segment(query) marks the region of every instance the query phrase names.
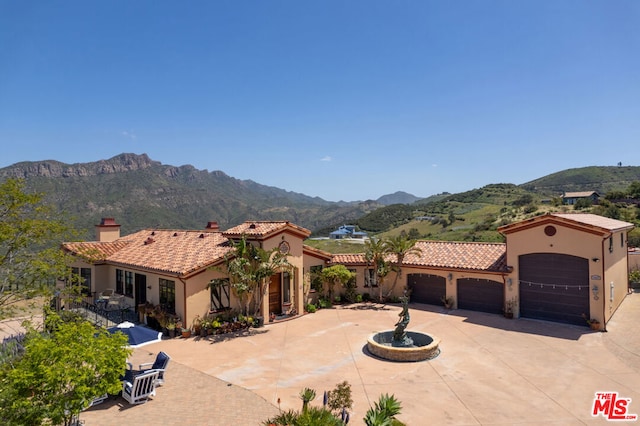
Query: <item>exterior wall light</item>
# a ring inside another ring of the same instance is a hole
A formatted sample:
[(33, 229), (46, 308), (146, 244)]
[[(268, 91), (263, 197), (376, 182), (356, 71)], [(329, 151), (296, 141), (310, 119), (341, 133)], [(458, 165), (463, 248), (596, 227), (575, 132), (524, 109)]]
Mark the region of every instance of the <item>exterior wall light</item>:
[(595, 263), (599, 262), (600, 259), (596, 257), (594, 257), (593, 256), (592, 261)]

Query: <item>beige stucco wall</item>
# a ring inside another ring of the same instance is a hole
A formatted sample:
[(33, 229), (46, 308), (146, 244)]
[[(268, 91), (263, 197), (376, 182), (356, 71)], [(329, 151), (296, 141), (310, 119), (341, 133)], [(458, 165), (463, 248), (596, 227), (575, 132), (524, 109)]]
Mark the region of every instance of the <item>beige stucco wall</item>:
[[(589, 293), (590, 317), (598, 320), (604, 324), (626, 296), (626, 247), (620, 247), (619, 241), (620, 237), (619, 232), (613, 235), (614, 242), (612, 253), (608, 249), (608, 240), (602, 236), (554, 223), (557, 233), (552, 236), (547, 236), (544, 232), (544, 227), (549, 223), (544, 223), (539, 226), (507, 234), (507, 265), (514, 269), (507, 277), (512, 279), (512, 283), (518, 283), (519, 272), (518, 268), (520, 255), (536, 253), (548, 253), (565, 254), (588, 259), (590, 280), (589, 285), (591, 289)], [(519, 298), (519, 286), (514, 285), (515, 296)], [(614, 288), (614, 295), (611, 299), (611, 282)], [(594, 293), (593, 288), (597, 288), (597, 297)]]

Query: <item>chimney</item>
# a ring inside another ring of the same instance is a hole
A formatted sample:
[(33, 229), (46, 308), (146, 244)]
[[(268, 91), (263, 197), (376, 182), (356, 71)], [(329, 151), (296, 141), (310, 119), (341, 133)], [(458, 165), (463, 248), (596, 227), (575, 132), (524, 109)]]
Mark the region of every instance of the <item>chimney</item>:
[(220, 230), (217, 221), (209, 221), (206, 226), (205, 231), (212, 232), (217, 232)]
[(114, 218), (102, 218), (100, 224), (96, 226), (96, 240), (99, 242), (107, 242), (114, 241), (120, 238), (120, 226), (116, 223)]

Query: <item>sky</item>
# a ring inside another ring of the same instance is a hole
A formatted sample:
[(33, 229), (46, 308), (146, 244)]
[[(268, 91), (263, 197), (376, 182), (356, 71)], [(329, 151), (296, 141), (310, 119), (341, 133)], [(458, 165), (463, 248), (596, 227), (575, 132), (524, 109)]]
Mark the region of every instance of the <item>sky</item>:
[(633, 0), (442, 0), (204, 1), (20, 1), (0, 0), (0, 168), (22, 161), (55, 160), (71, 164), (97, 161), (125, 153), (145, 154), (166, 165), (194, 167), (333, 201), (365, 200), (400, 191), (423, 197), (443, 192), (458, 193), (493, 183), (521, 184), (566, 169), (589, 166), (637, 165), (640, 142), (640, 2)]

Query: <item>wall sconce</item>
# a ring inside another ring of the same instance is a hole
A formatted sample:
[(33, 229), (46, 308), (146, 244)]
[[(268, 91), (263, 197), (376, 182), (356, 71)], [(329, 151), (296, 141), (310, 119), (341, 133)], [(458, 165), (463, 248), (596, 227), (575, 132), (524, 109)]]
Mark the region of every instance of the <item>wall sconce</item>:
[(507, 278), (507, 283), (509, 290), (512, 290), (512, 285), (513, 283), (512, 278)]
[(451, 283), (453, 278), (453, 277), (452, 273), (449, 273), (447, 277), (449, 282)]
[(151, 287), (153, 286), (149, 285), (148, 284), (147, 289), (151, 290), (153, 288)]
[(599, 298), (598, 293), (599, 295), (599, 289), (597, 285), (594, 285), (591, 290), (592, 290), (593, 296), (595, 300), (598, 300)]
[(592, 261), (595, 263), (599, 262), (600, 259), (596, 257), (594, 257), (593, 256)]

